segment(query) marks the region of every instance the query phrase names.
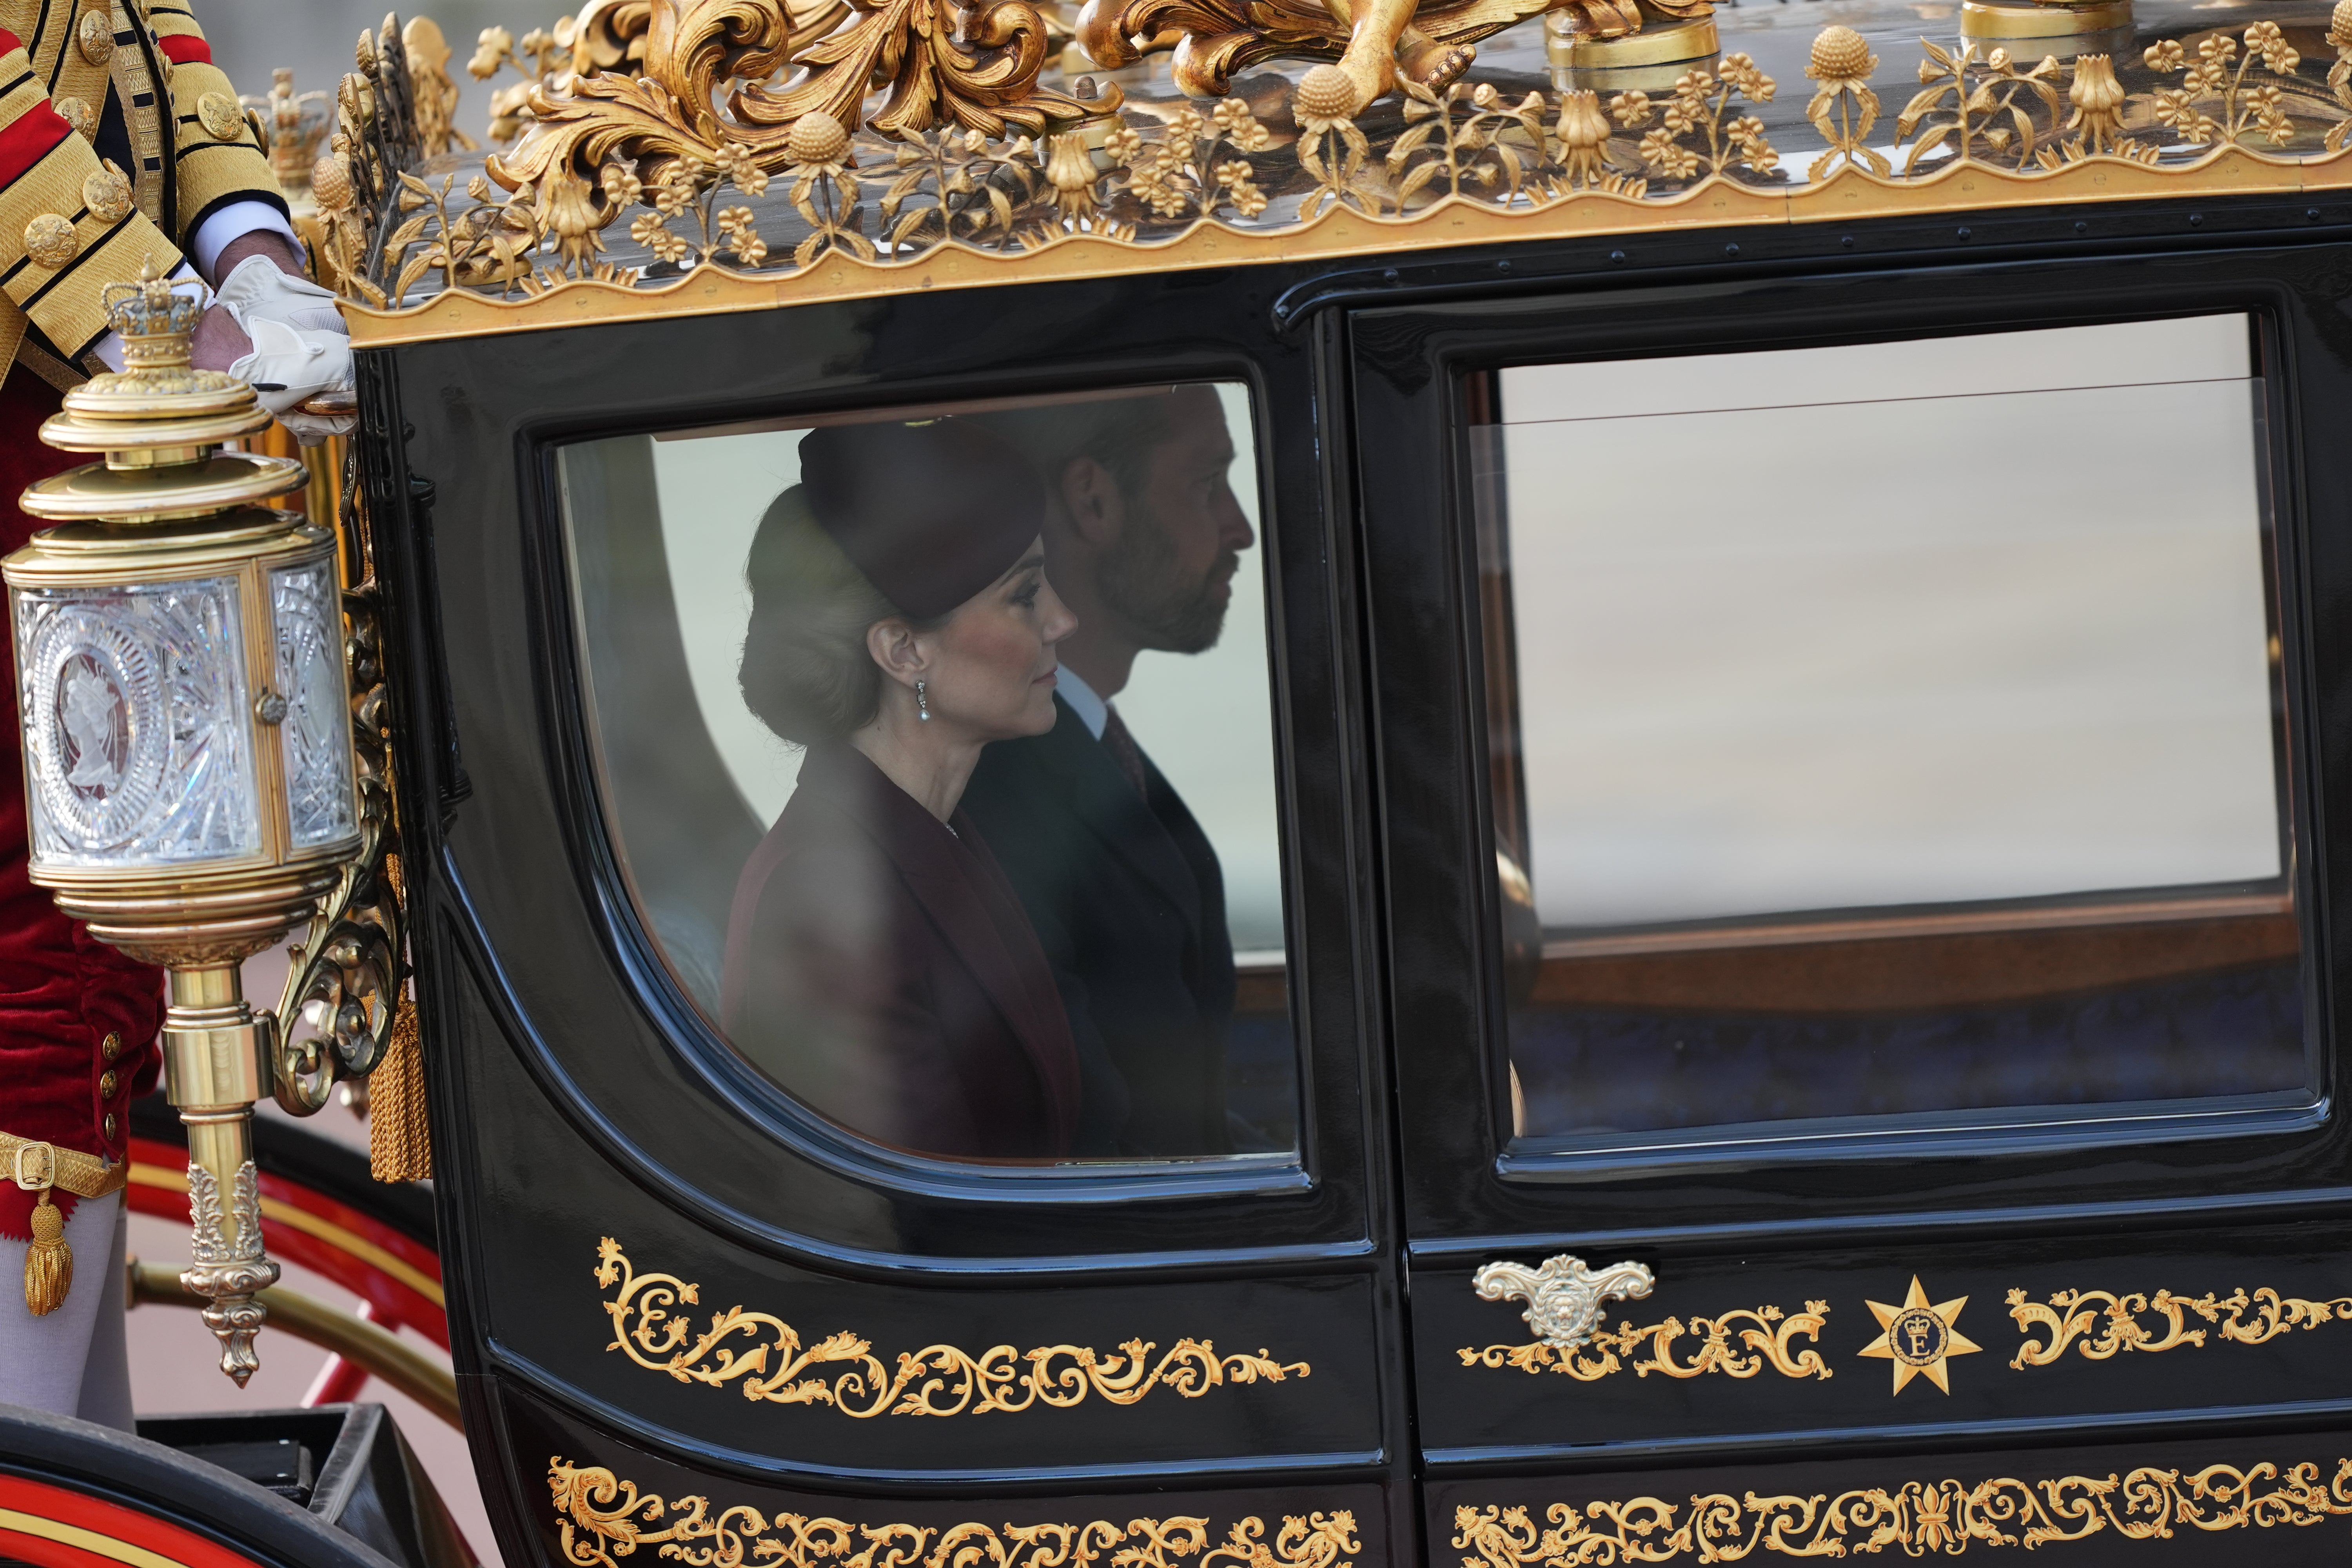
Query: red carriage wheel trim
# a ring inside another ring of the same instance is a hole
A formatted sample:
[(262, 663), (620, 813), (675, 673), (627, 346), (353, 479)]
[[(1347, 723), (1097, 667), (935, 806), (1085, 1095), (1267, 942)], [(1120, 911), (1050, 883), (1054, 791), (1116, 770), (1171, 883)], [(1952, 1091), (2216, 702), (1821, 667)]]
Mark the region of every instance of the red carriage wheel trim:
[(254, 1568), (254, 1559), (174, 1523), (124, 1505), (65, 1488), (16, 1477), (0, 1476), (0, 1555), (43, 1568)]

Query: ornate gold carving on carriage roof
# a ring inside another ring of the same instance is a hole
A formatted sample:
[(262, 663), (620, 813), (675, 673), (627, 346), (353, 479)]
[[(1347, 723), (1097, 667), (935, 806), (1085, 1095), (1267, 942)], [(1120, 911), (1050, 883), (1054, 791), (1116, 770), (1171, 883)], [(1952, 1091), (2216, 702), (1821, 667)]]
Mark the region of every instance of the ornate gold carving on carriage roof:
[(1832, 1494), (1698, 1493), (1684, 1502), (1647, 1496), (1545, 1507), (1538, 1525), (1530, 1506), (1457, 1507), (1453, 1541), (1465, 1568), (1568, 1568), (1570, 1564), (1737, 1562), (1763, 1555), (1809, 1557), (1899, 1550), (1909, 1556), (1958, 1555), (1971, 1547), (2035, 1549), (2104, 1538), (2147, 1542), (2230, 1531), (2310, 1527), (2352, 1513), (2352, 1458), (2343, 1458), (2328, 1481), (2317, 1462), (2214, 1465), (2192, 1471), (2151, 1466), (2100, 1476), (2073, 1475), (2032, 1481), (2011, 1478), (1912, 1480)]
[(557, 1456), (550, 1458), (549, 1485), (562, 1556), (578, 1568), (610, 1568), (642, 1546), (659, 1546), (658, 1555), (701, 1568), (741, 1568), (746, 1561), (800, 1568), (940, 1568), (984, 1562), (995, 1568), (1084, 1568), (1104, 1562), (1118, 1568), (1350, 1568), (1361, 1547), (1351, 1510), (1286, 1516), (1272, 1532), (1256, 1515), (1239, 1519), (1220, 1540), (1204, 1516), (993, 1525), (973, 1520), (944, 1526), (862, 1522), (783, 1512), (770, 1516), (749, 1505), (714, 1506), (700, 1495), (665, 1500), (601, 1467), (581, 1467)]
[[(1530, 1374), (1548, 1368), (1583, 1382), (1594, 1382), (1617, 1371), (1647, 1342), (1651, 1355), (1631, 1363), (1637, 1376), (1647, 1378), (1653, 1372), (1681, 1381), (1717, 1373), (1738, 1380), (1755, 1377), (1768, 1366), (1786, 1377), (1828, 1379), (1833, 1373), (1816, 1348), (1796, 1348), (1795, 1339), (1817, 1339), (1830, 1310), (1826, 1302), (1813, 1300), (1793, 1314), (1769, 1304), (1683, 1321), (1674, 1316), (1643, 1328), (1623, 1321), (1614, 1332), (1600, 1329), (1580, 1348), (1562, 1349), (1539, 1341), (1528, 1344), (1461, 1348), (1457, 1352), (1465, 1367), (1515, 1367)], [(1675, 1360), (1675, 1342), (1687, 1334), (1698, 1342), (1686, 1363)], [(1730, 1342), (1736, 1331), (1743, 1351)]]
[(1136, 1404), (1158, 1388), (1194, 1399), (1223, 1384), (1281, 1382), (1311, 1374), (1307, 1363), (1279, 1363), (1266, 1352), (1220, 1355), (1209, 1341), (1185, 1338), (1154, 1361), (1152, 1342), (1127, 1341), (1114, 1354), (1065, 1343), (1023, 1351), (1003, 1343), (974, 1354), (952, 1345), (934, 1344), (897, 1356), (895, 1372), (873, 1353), (868, 1341), (845, 1331), (805, 1345), (795, 1327), (771, 1314), (732, 1307), (712, 1313), (701, 1333), (676, 1308), (699, 1305), (699, 1286), (668, 1274), (638, 1274), (614, 1238), (601, 1241), (595, 1281), (614, 1296), (603, 1303), (616, 1334), (607, 1350), (619, 1350), (642, 1367), (717, 1388), (733, 1384), (744, 1398), (783, 1405), (824, 1405), (860, 1420), (882, 1415), (946, 1416), (1074, 1406), (1095, 1395), (1120, 1406)]
[[(2250, 1294), (2242, 1287), (2224, 1298), (2210, 1292), (2192, 1300), (2161, 1289), (2153, 1295), (2066, 1289), (2052, 1293), (2047, 1305), (2030, 1300), (2021, 1287), (2007, 1293), (2010, 1314), (2028, 1337), (2010, 1364), (2015, 1369), (2058, 1363), (2070, 1345), (2086, 1359), (2104, 1361), (2126, 1352), (2158, 1352), (2183, 1346), (2204, 1347), (2210, 1332), (2222, 1341), (2251, 1345), (2263, 1344), (2297, 1329), (2311, 1330), (2331, 1322), (2352, 1322), (2352, 1296), (2318, 1300), (2294, 1298), (2264, 1286)], [(2158, 1326), (2145, 1326), (2140, 1320), (2150, 1315), (2160, 1321)], [(2191, 1315), (2214, 1328), (2189, 1327)]]
[[(1028, 280), (1694, 226), (1850, 221), (1872, 216), (2188, 195), (2352, 189), (2352, 0), (2339, 4), (2323, 37), (2332, 62), (2305, 57), (2321, 33), (2260, 21), (2113, 54), (2023, 59), (1971, 40), (1921, 40), (1918, 89), (1896, 114), (1878, 96), (1900, 69), (1844, 25), (1822, 30), (1806, 62), (1811, 95), (1773, 110), (1780, 86), (1742, 51), (1692, 64), (1650, 89), (1508, 90), (1472, 76), (1437, 90), (1412, 80), (1369, 111), (1338, 67), (1248, 79), (1248, 93), (1211, 103), (1130, 97), (1083, 79), (1066, 93), (1018, 86), (1045, 36), (1026, 28), (1026, 0), (992, 0), (989, 47), (966, 48), (936, 26), (953, 0), (902, 0), (833, 12), (846, 0), (640, 0), (600, 7), (557, 34), (489, 37), (473, 68), (531, 73), (498, 100), (517, 143), (469, 180), (462, 170), (419, 176), (394, 157), (383, 118), (415, 117), (384, 76), (346, 79), (336, 152), (320, 169), (331, 253), (364, 343)], [(899, 26), (932, 29), (907, 48), (859, 53)]]

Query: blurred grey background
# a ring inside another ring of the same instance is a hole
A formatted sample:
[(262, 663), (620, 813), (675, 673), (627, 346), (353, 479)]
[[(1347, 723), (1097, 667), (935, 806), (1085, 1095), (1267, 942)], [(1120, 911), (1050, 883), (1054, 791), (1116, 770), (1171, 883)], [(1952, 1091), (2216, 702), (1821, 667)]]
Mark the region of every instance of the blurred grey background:
[[(268, 92), (275, 67), (293, 68), (298, 89), (334, 90), (342, 74), (352, 69), (355, 40), (362, 30), (381, 27), (386, 7), (368, 0), (193, 0), (192, 7), (213, 48), (215, 59), (245, 95)], [(454, 52), (452, 74), (461, 90), (459, 123), (478, 136), (486, 115), (488, 87), (464, 74), (463, 66), (482, 29), (492, 25), (505, 26), (518, 37), (532, 27), (547, 27), (576, 6), (550, 0), (434, 0), (429, 4), (398, 12), (404, 22), (415, 14), (430, 15), (440, 26)]]

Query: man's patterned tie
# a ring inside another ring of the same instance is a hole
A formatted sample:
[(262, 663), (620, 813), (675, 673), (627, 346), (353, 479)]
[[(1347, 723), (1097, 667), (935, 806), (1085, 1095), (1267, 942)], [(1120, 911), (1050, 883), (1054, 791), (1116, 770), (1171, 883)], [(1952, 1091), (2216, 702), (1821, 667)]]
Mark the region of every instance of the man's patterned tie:
[(1114, 706), (1108, 707), (1101, 740), (1111, 757), (1140, 796), (1149, 800), (1148, 774), (1142, 752)]

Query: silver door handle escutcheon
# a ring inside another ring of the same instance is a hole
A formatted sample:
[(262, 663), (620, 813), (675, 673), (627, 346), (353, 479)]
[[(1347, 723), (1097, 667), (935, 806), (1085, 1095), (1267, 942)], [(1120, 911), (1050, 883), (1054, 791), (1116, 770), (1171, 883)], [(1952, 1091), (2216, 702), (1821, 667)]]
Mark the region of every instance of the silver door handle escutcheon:
[(1477, 1269), (1472, 1280), (1478, 1298), (1487, 1300), (1523, 1300), (1529, 1304), (1522, 1316), (1540, 1341), (1562, 1351), (1585, 1344), (1600, 1323), (1605, 1301), (1647, 1298), (1655, 1281), (1650, 1268), (1626, 1260), (1594, 1270), (1575, 1256), (1561, 1254), (1547, 1259), (1537, 1269), (1508, 1261), (1491, 1262)]

